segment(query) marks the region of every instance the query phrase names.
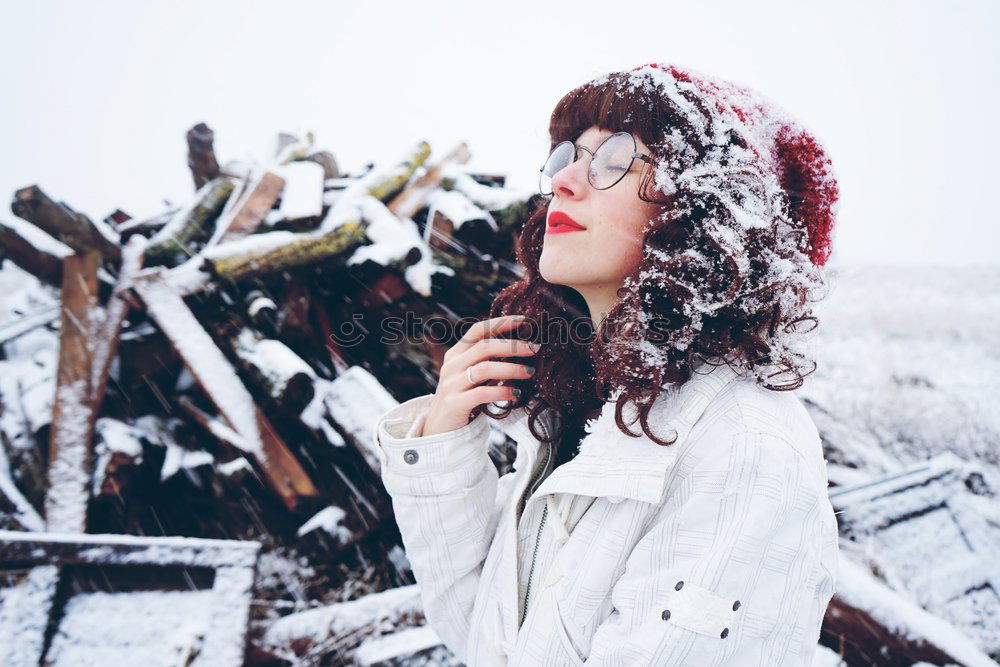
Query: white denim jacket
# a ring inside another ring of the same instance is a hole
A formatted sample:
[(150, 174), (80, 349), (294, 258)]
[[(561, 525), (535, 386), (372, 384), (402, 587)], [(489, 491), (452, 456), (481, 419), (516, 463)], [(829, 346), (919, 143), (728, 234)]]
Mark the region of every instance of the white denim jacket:
[[(418, 437), (432, 394), (404, 402), (377, 419), (374, 438), (384, 485), (390, 495), (408, 559), (420, 588), (427, 621), (458, 658), (469, 665), (811, 665), (822, 621), (836, 582), (839, 531), (828, 496), (825, 463), (818, 431), (794, 392), (771, 392), (727, 367), (702, 365), (680, 388), (667, 387), (650, 412), (650, 428), (660, 438), (678, 437), (674, 444), (663, 448), (644, 435), (631, 439), (616, 428), (613, 402), (606, 403), (599, 417), (589, 422), (577, 456), (552, 471), (553, 451), (530, 434), (525, 407), (502, 420), (481, 413), (467, 426), (445, 433)], [(512, 471), (500, 477), (488, 454), (491, 421), (518, 444)], [(527, 499), (518, 517), (518, 500)]]

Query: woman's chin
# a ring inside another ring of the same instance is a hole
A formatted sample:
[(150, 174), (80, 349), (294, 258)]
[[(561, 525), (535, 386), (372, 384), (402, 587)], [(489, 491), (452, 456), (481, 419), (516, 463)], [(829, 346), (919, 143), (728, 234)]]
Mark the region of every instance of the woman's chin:
[(575, 272), (565, 267), (559, 267), (547, 266), (540, 261), (539, 268), (539, 274), (546, 282), (557, 285), (572, 286), (574, 279), (578, 277)]

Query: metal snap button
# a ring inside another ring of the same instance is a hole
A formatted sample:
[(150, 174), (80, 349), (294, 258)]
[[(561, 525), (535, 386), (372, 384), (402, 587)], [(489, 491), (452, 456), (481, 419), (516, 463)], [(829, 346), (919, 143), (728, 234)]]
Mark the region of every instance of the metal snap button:
[(728, 628), (724, 628), (720, 635), (720, 637), (724, 639), (725, 638), (727, 637), (729, 633), (729, 629)]
[(408, 449), (410, 450), (406, 450), (403, 456), (404, 461), (408, 464), (412, 464), (416, 463), (419, 458), (419, 454), (413, 449)]
[(675, 590), (679, 591), (683, 587), (684, 583), (683, 581), (678, 581), (676, 585), (675, 586)]
[(669, 610), (665, 609), (662, 613), (661, 616), (663, 620), (669, 620), (671, 614)]

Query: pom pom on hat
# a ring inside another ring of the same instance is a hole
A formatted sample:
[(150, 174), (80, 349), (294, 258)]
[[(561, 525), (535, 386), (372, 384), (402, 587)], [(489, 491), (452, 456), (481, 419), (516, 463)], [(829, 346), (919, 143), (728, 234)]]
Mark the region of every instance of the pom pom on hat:
[(691, 83), (722, 114), (732, 113), (747, 129), (753, 150), (768, 161), (788, 198), (790, 217), (805, 226), (808, 240), (807, 256), (814, 265), (823, 266), (831, 253), (831, 237), (835, 222), (839, 190), (829, 157), (816, 139), (778, 106), (758, 93), (746, 87), (715, 79), (667, 64), (650, 63), (631, 69), (635, 71), (647, 67), (658, 69), (671, 75), (675, 80)]

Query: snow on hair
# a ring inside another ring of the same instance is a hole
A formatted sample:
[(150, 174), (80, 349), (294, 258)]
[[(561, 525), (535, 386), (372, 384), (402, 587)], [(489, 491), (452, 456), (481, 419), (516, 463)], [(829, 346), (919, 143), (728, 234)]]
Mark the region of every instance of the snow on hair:
[[(671, 65), (653, 64), (602, 75), (568, 92), (555, 106), (550, 122), (550, 148), (564, 140), (576, 140), (589, 126), (633, 132), (652, 150), (656, 166), (644, 168), (637, 196), (659, 205), (662, 211), (644, 226), (643, 259), (618, 291), (619, 300), (594, 336), (582, 343), (557, 328), (588, 314), (585, 302), (573, 289), (545, 282), (538, 269), (549, 197), (542, 198), (524, 226), (515, 249), (526, 271), (523, 277), (503, 290), (492, 304), (490, 317), (523, 312), (531, 322), (547, 319), (542, 349), (533, 357), (537, 370), (531, 379), (513, 382), (523, 393), (500, 414), (530, 404), (531, 430), (542, 439), (534, 424), (543, 409), (555, 409), (564, 425), (579, 427), (586, 412), (608, 401), (616, 401), (616, 423), (623, 433), (634, 435), (623, 422), (623, 408), (630, 402), (645, 434), (662, 445), (670, 444), (649, 431), (647, 415), (657, 397), (685, 382), (700, 363), (716, 358), (754, 376), (761, 385), (775, 391), (797, 389), (816, 366), (802, 351), (808, 333), (819, 325), (810, 308), (824, 284), (821, 268), (828, 256), (838, 191), (829, 160), (817, 141), (776, 104), (752, 90)], [(791, 379), (782, 385), (771, 380), (784, 376)], [(537, 330), (526, 337), (539, 339)]]

